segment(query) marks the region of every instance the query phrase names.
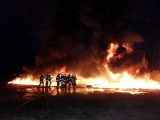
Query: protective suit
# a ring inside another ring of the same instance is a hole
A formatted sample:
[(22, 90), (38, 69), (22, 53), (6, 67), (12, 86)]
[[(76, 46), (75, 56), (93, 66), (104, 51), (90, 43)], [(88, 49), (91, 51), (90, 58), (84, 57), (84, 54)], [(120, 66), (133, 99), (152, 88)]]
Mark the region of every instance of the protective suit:
[(48, 74), (46, 74), (46, 86), (51, 86), (51, 79), (52, 79), (50, 75)]
[(59, 85), (61, 81), (61, 77), (60, 74), (57, 74), (56, 78), (57, 86), (59, 89)]

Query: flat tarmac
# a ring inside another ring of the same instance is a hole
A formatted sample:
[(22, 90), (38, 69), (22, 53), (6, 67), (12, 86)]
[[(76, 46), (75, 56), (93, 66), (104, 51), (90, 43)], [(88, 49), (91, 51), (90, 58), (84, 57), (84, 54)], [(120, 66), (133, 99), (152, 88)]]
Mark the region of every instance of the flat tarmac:
[(47, 87), (49, 88), (43, 87), (32, 86), (16, 85), (9, 85), (0, 87), (0, 119), (5, 120), (83, 120), (141, 120), (160, 120), (160, 90), (128, 89), (107, 89), (93, 88), (90, 86), (79, 86), (75, 89), (72, 88), (68, 89), (57, 89), (57, 87)]

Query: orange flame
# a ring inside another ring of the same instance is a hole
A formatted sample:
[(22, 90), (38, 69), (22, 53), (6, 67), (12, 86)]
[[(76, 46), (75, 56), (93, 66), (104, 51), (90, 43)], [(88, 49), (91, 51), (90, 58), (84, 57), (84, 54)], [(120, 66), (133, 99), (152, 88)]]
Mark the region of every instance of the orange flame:
[[(18, 77), (15, 79), (7, 83), (9, 84), (13, 84), (26, 85), (39, 85), (39, 79), (34, 78), (32, 75), (28, 75), (24, 77)], [(53, 81), (51, 85), (54, 86), (56, 85), (56, 82)], [(53, 78), (53, 77), (52, 76), (52, 78)]]
[(36, 79), (34, 79), (32, 75), (29, 75), (25, 77), (24, 78), (18, 77), (12, 81), (8, 82), (8, 84), (17, 84), (30, 85), (38, 85), (39, 83), (40, 82)]
[(107, 50), (108, 54), (107, 59), (107, 61), (111, 61), (110, 60), (114, 55), (114, 54), (116, 51), (118, 47), (118, 44), (115, 44), (111, 43), (110, 48), (111, 49)]
[[(93, 87), (104, 88), (119, 88), (123, 89), (127, 88), (134, 89), (132, 88), (139, 89), (160, 89), (160, 83), (150, 78), (150, 74), (148, 73), (145, 74), (140, 77), (135, 77), (129, 73), (129, 70), (123, 71), (125, 72), (115, 74), (109, 69), (108, 64), (111, 61), (115, 54), (117, 49), (120, 46), (117, 44), (111, 43), (110, 46), (111, 47), (107, 50), (108, 54), (106, 58), (106, 64), (104, 64), (105, 70), (107, 71), (104, 71), (106, 76), (98, 76), (94, 78), (85, 78), (79, 75), (77, 75), (77, 79), (78, 84), (92, 85)], [(9, 84), (19, 84), (34, 85), (38, 85), (39, 83), (39, 79), (34, 79), (34, 77), (30, 75), (25, 77), (20, 78), (16, 78), (15, 80), (9, 82)], [(128, 53), (132, 52), (132, 49), (126, 44), (122, 46), (125, 47)], [(61, 73), (66, 72), (66, 67), (62, 67), (59, 71)], [(56, 75), (52, 75), (54, 76), (52, 80), (53, 82), (52, 86), (53, 85), (56, 85), (55, 80)], [(139, 70), (138, 68), (137, 68), (132, 68), (135, 69), (138, 74)], [(141, 64), (144, 64), (144, 60), (143, 63)], [(58, 73), (58, 71), (55, 72)]]

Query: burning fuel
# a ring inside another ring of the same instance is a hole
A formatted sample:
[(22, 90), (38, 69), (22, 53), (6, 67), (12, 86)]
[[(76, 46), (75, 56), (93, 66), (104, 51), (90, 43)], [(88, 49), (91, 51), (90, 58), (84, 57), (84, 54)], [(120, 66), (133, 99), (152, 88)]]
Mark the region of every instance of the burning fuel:
[[(86, 78), (79, 74), (77, 76), (77, 84), (90, 85), (95, 88), (119, 88), (123, 89), (127, 88), (132, 89), (160, 89), (160, 83), (153, 79), (151, 77), (149, 72), (144, 72), (146, 73), (141, 74), (141, 69), (146, 69), (147, 65), (144, 54), (142, 54), (136, 51), (133, 51), (131, 47), (127, 44), (125, 44), (111, 43), (109, 47), (106, 51), (107, 56), (103, 64), (103, 66), (105, 69), (105, 71), (103, 71), (103, 76), (90, 77)], [(26, 75), (28, 76), (19, 77), (14, 80), (9, 82), (9, 84), (19, 84), (34, 85), (38, 85), (39, 81), (37, 77), (30, 75)], [(56, 70), (56, 73), (68, 73), (71, 71), (66, 71), (66, 67), (63, 67), (58, 70)], [(56, 76), (55, 72), (53, 72), (52, 77), (52, 86), (56, 86)], [(139, 60), (133, 60), (133, 59), (135, 55), (139, 55)]]

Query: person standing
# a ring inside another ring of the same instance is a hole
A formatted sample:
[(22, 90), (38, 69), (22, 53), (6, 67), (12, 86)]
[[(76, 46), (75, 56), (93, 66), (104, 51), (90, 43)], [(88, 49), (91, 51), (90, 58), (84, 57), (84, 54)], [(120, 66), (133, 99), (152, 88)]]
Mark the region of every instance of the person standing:
[(50, 87), (52, 83), (51, 79), (52, 81), (52, 78), (50, 74), (49, 76), (49, 85)]
[(67, 80), (68, 88), (69, 90), (72, 83), (72, 79), (70, 73), (69, 73), (67, 77)]
[(56, 77), (57, 87), (58, 89), (59, 87), (59, 86), (61, 79), (60, 81), (61, 77), (59, 72)]
[(49, 86), (51, 86), (51, 79), (52, 79), (50, 75), (47, 73), (46, 76), (46, 84), (47, 88)]
[(76, 86), (76, 82), (77, 78), (76, 75), (72, 74), (71, 79), (72, 77), (72, 85), (74, 89)]
[(48, 80), (49, 77), (49, 74), (47, 72), (46, 77), (46, 81), (45, 86), (48, 87), (49, 78)]
[(39, 86), (42, 86), (40, 85), (44, 86), (44, 77), (43, 73), (40, 77), (40, 82)]

